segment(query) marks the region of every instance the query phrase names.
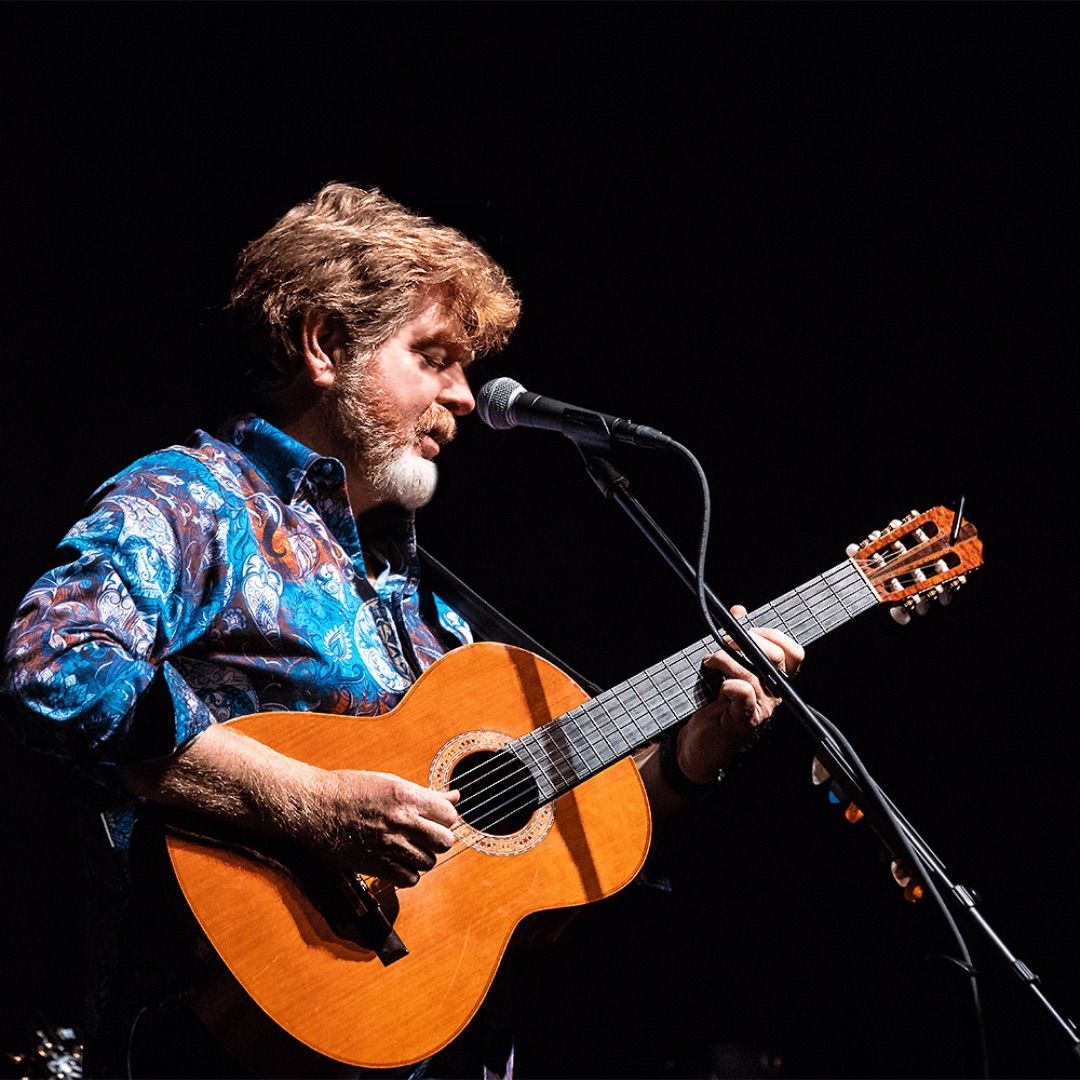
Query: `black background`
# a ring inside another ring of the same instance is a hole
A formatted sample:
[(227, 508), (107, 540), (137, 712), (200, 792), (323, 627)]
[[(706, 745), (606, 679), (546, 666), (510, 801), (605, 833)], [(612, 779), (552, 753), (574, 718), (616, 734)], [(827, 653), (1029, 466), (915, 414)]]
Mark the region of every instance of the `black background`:
[[(1073, 611), (1076, 252), (1076, 8), (1062, 4), (285, 4), (7, 4), (3, 7), (6, 513), (3, 604), (10, 613), (95, 484), (138, 454), (217, 422), (226, 407), (213, 328), (239, 247), (332, 178), (372, 186), (479, 239), (508, 270), (524, 296), (523, 318), (508, 350), (475, 371), (658, 427), (694, 451), (711, 482), (710, 585), (723, 601), (756, 606), (842, 560), (845, 546), (908, 511), (965, 500), (985, 545), (985, 564), (951, 605), (900, 629), (880, 607), (813, 647), (799, 684), (804, 697), (834, 719), (955, 880), (979, 889), (981, 913), (1065, 1015), (1080, 1010)], [(654, 1075), (945, 1076), (975, 1073), (973, 1011), (963, 975), (933, 954), (956, 952), (931, 904), (906, 904), (865, 828), (849, 826), (809, 781), (810, 739), (788, 714), (734, 776), (724, 800), (681, 831), (669, 894), (623, 893), (584, 912), (537, 980), (518, 1058), (523, 1076)], [(420, 516), (422, 542), (569, 664), (606, 686), (702, 636), (695, 602), (617, 508), (599, 497), (566, 439), (531, 431), (494, 433), (473, 419), (443, 458), (440, 495)], [(79, 1021), (81, 883), (64, 788), (12, 751), (6, 762), (4, 1036), (16, 1044), (28, 1023)], [(962, 921), (979, 966), (993, 1076), (1077, 1076), (1066, 1037), (970, 921)], [(616, 456), (642, 502), (688, 551), (697, 543), (702, 508), (694, 474), (675, 456), (624, 450)]]

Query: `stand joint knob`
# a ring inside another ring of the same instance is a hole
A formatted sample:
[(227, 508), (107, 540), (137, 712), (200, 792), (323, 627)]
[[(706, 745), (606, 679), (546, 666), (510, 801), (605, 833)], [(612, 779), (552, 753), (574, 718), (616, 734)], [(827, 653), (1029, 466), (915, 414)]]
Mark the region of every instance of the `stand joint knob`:
[(978, 901), (978, 897), (976, 891), (959, 884), (954, 887), (954, 893), (957, 898), (964, 907), (971, 909), (975, 907)]
[(1040, 981), (1038, 976), (1022, 961), (1018, 959), (1013, 964), (1014, 970), (1020, 979), (1024, 982), (1030, 985), (1037, 985)]

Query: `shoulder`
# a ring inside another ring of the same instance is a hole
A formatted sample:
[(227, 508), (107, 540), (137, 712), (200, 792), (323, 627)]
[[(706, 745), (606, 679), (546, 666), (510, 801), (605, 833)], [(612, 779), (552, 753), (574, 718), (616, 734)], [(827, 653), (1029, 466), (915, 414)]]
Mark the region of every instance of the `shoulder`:
[(100, 485), (90, 500), (98, 504), (123, 499), (141, 499), (154, 504), (164, 511), (186, 505), (197, 505), (205, 512), (216, 514), (230, 506), (243, 503), (250, 494), (261, 486), (258, 475), (248, 460), (238, 448), (198, 429), (186, 443), (158, 449), (141, 457)]
[(151, 546), (180, 559), (182, 550), (191, 544), (204, 544), (230, 531), (227, 522), (239, 516), (257, 478), (239, 450), (199, 430), (186, 443), (169, 446), (144, 455), (102, 483), (92, 494), (81, 517), (66, 534), (63, 543), (82, 551), (115, 545), (121, 548)]

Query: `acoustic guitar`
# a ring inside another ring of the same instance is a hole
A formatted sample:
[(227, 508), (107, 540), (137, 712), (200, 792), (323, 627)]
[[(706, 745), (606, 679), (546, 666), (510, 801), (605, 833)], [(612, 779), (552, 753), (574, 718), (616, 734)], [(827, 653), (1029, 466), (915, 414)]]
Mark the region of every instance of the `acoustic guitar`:
[[(516, 925), (533, 912), (594, 902), (623, 888), (639, 873), (650, 846), (651, 821), (645, 790), (631, 754), (684, 719), (712, 696), (700, 662), (716, 645), (707, 637), (592, 698), (557, 667), (528, 650), (487, 642), (460, 647), (431, 664), (393, 711), (374, 717), (286, 712), (257, 713), (228, 722), (278, 751), (326, 769), (369, 769), (390, 772), (440, 790), (461, 790), (455, 844), (413, 888), (397, 889), (375, 878), (344, 872), (296, 853), (252, 847), (241, 838), (170, 832), (165, 843), (183, 895), (209, 941), (246, 995), (287, 1034), (321, 1055), (352, 1065), (383, 1068), (413, 1064), (443, 1048), (460, 1033), (484, 1000)], [(805, 646), (880, 603), (889, 604), (900, 621), (935, 599), (946, 601), (982, 561), (982, 545), (973, 526), (940, 507), (899, 520), (848, 549), (846, 560), (748, 615), (748, 624), (779, 627)]]

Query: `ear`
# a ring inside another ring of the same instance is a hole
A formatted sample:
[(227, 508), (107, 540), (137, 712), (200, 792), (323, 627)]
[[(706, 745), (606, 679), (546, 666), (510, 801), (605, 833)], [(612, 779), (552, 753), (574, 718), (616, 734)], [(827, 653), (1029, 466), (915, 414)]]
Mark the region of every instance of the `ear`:
[(344, 327), (339, 317), (318, 310), (310, 309), (305, 313), (301, 326), (300, 340), (304, 369), (314, 386), (324, 390), (333, 385), (339, 365), (345, 359), (347, 340)]

